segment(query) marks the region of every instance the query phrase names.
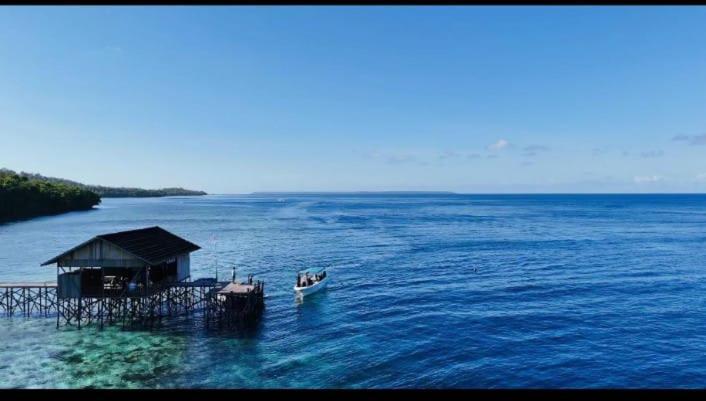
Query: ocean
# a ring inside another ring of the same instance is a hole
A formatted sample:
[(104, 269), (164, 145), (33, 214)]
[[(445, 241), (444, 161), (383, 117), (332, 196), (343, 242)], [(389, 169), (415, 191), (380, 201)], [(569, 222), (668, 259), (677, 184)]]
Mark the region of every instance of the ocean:
[[(266, 309), (257, 327), (233, 332), (207, 330), (198, 317), (172, 319), (157, 328), (137, 330), (56, 327), (55, 318), (0, 318), (0, 387), (5, 388), (653, 388), (702, 388), (706, 382), (706, 195), (487, 195), (417, 194), (256, 194), (134, 199), (105, 199), (98, 209), (0, 225), (0, 281), (55, 281), (56, 270), (39, 264), (97, 234), (158, 225), (203, 247), (191, 255), (192, 276), (229, 279), (233, 265), (241, 279), (250, 273), (265, 281)], [(292, 290), (298, 269), (327, 266), (331, 282), (326, 290), (298, 302)]]

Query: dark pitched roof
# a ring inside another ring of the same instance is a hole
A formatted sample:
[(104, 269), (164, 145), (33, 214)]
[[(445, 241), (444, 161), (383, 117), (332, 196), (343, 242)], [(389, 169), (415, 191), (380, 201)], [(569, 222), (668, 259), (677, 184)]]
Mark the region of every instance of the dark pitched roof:
[(96, 236), (122, 248), (151, 264), (159, 263), (174, 256), (198, 250), (200, 247), (157, 226), (147, 228), (102, 235)]
[(111, 243), (119, 247), (150, 264), (157, 264), (181, 254), (195, 251), (201, 249), (199, 246), (173, 234), (157, 226), (146, 228), (99, 235), (90, 240), (79, 245), (44, 263), (41, 265), (46, 265), (54, 263), (66, 255), (78, 248), (96, 239), (102, 239)]

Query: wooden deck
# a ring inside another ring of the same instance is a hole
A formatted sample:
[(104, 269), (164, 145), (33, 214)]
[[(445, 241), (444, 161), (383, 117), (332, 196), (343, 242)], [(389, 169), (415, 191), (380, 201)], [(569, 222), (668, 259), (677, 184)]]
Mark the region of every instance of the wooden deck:
[(235, 294), (246, 294), (252, 291), (256, 287), (252, 284), (230, 283), (217, 292), (222, 295)]
[(216, 286), (218, 283), (215, 278), (201, 278), (196, 280), (187, 282), (180, 282), (170, 283), (169, 286), (174, 287), (203, 287)]
[(0, 288), (57, 288), (57, 282), (8, 282), (4, 283), (0, 282)]
[[(44, 282), (0, 282), (0, 288), (57, 288), (57, 282), (53, 281), (46, 281)], [(218, 283), (215, 279), (203, 278), (205, 279), (200, 279), (190, 282), (181, 282), (171, 283), (165, 286), (172, 287), (189, 288), (217, 286), (219, 284), (223, 285), (226, 283)]]
[(261, 280), (253, 281), (252, 275), (248, 275), (248, 281), (240, 283), (236, 282), (225, 283), (221, 283), (213, 290), (216, 296), (213, 297), (206, 310), (206, 316), (207, 328), (212, 320), (217, 327), (232, 327), (257, 323), (264, 309), (264, 284)]

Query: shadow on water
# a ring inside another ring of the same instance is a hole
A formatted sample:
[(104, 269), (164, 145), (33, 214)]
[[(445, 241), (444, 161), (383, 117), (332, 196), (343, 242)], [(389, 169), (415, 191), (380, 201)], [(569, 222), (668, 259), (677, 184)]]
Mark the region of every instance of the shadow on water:
[[(124, 326), (120, 324), (106, 325), (106, 329), (102, 330), (95, 326), (88, 326), (87, 329), (94, 329), (99, 332), (106, 330), (118, 330), (122, 332), (138, 335), (176, 336), (191, 337), (196, 333), (203, 338), (255, 339), (259, 338), (264, 327), (266, 312), (266, 308), (259, 317), (249, 320), (226, 322), (228, 321), (207, 320), (202, 311), (192, 315), (176, 316), (146, 324), (138, 323)], [(72, 331), (80, 331), (74, 327), (67, 327), (61, 329)]]
[(38, 221), (47, 220), (61, 216), (65, 217), (80, 214), (84, 214), (90, 212), (97, 212), (101, 209), (95, 207), (90, 209), (83, 209), (60, 212), (46, 214), (34, 216), (28, 216), (12, 218), (0, 219), (0, 227), (7, 226), (17, 223), (21, 223), (31, 221)]
[(303, 297), (295, 294), (296, 314), (299, 321), (306, 322), (306, 325), (318, 325), (323, 321), (324, 309), (328, 301), (328, 289), (322, 289), (322, 290), (312, 294)]
[(261, 338), (265, 318), (263, 310), (263, 315), (257, 318), (252, 320), (228, 322), (211, 323), (207, 326), (205, 326), (203, 332), (205, 337), (236, 339), (248, 340)]

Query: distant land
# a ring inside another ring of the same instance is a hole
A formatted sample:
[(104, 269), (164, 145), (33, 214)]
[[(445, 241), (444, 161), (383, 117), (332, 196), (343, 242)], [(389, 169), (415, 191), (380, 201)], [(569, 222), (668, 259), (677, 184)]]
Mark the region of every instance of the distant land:
[(342, 195), (350, 194), (353, 195), (357, 194), (370, 195), (443, 195), (456, 194), (455, 192), (447, 191), (313, 191), (309, 192), (299, 191), (277, 192), (262, 191), (264, 192), (253, 192), (252, 195)]
[(99, 195), (94, 192), (78, 186), (59, 182), (52, 182), (29, 178), (16, 173), (10, 170), (0, 169), (0, 222), (16, 220), (46, 215), (50, 215), (80, 210), (90, 210), (102, 200)]
[(134, 197), (192, 196), (207, 195), (202, 191), (196, 191), (179, 188), (147, 189), (88, 185), (65, 179), (44, 176), (36, 174), (22, 172), (18, 173), (8, 169), (0, 168), (0, 222), (9, 221), (81, 210), (90, 210), (101, 202), (101, 198)]
[(130, 187), (110, 187), (98, 185), (89, 185), (62, 178), (48, 177), (38, 174), (22, 172), (18, 174), (30, 179), (56, 183), (61, 183), (70, 185), (74, 185), (93, 192), (104, 198), (131, 197), (153, 197), (176, 196), (197, 196), (206, 195), (207, 193), (203, 191), (191, 190), (178, 187), (155, 189), (146, 189)]

